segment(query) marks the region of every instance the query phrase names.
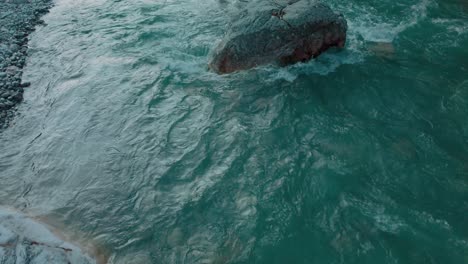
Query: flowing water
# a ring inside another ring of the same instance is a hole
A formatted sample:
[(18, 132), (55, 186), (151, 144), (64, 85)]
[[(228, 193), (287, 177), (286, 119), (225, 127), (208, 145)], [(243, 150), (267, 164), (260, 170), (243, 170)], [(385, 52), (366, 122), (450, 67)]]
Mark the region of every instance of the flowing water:
[(349, 1), (331, 0), (326, 3), (345, 15), (350, 26), (346, 50), (328, 52), (314, 61), (285, 68), (269, 66), (230, 75), (219, 76), (206, 70), (209, 52), (221, 38), (242, 2), (215, 0), (58, 0), (45, 19), (47, 26), (38, 28), (30, 40), (30, 54), (23, 78), (31, 83), (12, 126), (0, 134), (0, 205), (18, 209), (52, 222), (86, 246), (94, 245), (114, 263), (464, 263), (468, 263), (468, 3), (463, 0), (353, 0)]

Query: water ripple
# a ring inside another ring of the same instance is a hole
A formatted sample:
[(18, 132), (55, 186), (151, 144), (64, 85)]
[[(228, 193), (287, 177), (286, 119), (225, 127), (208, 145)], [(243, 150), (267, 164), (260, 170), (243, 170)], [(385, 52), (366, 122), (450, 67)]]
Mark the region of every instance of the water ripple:
[(313, 61), (280, 69), (271, 65), (222, 77), (208, 71), (206, 65), (211, 48), (222, 38), (232, 16), (242, 7), (241, 1), (119, 1), (59, 0), (45, 20), (48, 25), (32, 35), (29, 63), (23, 76), (34, 85), (26, 91), (15, 125), (0, 135), (0, 204), (15, 207), (41, 216), (53, 225), (64, 226), (81, 241), (91, 241), (105, 248), (111, 263), (392, 263), (461, 263), (466, 260), (468, 244), (465, 216), (467, 210), (468, 150), (468, 82), (465, 18), (456, 1), (430, 0), (410, 0), (397, 3), (381, 1), (330, 1), (330, 5), (345, 14), (351, 27), (346, 51), (328, 53)]

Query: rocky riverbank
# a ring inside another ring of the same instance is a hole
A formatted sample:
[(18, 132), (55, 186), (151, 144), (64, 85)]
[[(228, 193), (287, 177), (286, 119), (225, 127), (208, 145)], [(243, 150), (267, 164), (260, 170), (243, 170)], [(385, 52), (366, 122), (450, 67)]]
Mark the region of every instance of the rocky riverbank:
[(0, 0), (0, 130), (6, 128), (9, 124), (14, 114), (15, 106), (23, 100), (23, 96), (24, 88), (28, 87), (30, 83), (22, 83), (22, 70), (25, 65), (28, 47), (28, 36), (34, 30), (36, 25), (44, 24), (40, 17), (48, 12), (52, 4), (52, 0)]

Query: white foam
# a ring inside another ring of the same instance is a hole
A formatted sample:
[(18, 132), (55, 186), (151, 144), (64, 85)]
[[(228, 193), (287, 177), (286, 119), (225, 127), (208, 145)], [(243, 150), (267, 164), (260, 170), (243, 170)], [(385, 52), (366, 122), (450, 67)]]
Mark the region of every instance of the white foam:
[(357, 34), (367, 41), (378, 42), (391, 42), (401, 33), (417, 24), (427, 16), (427, 10), (431, 3), (431, 0), (423, 0), (418, 3), (410, 7), (407, 14), (402, 14), (402, 19), (398, 21), (382, 21), (382, 17), (366, 8), (354, 7), (358, 10), (358, 14), (357, 18), (348, 21), (350, 34)]
[(384, 17), (374, 9), (368, 5), (362, 7), (352, 3), (340, 7), (337, 5), (335, 9), (343, 13), (348, 21), (348, 27), (347, 42), (345, 50), (337, 53), (327, 52), (322, 54), (316, 59), (306, 63), (301, 63), (282, 68), (271, 66), (261, 67), (257, 70), (264, 76), (266, 81), (271, 82), (282, 80), (289, 82), (293, 82), (302, 74), (309, 75), (313, 74), (326, 75), (336, 71), (337, 68), (345, 64), (356, 64), (362, 62), (368, 52), (366, 48), (365, 42), (378, 42), (391, 43), (397, 38), (399, 34), (416, 25), (427, 17), (427, 11), (433, 0), (422, 0), (408, 7), (406, 12), (402, 15), (402, 19), (394, 20)]
[(464, 20), (460, 19), (443, 19), (437, 18), (439, 19), (433, 19), (431, 20), (433, 24), (444, 26), (448, 31), (456, 33), (459, 35), (463, 35), (468, 33), (468, 22)]
[[(0, 208), (0, 243), (11, 244), (15, 251), (23, 252), (31, 250), (39, 254), (34, 255), (29, 261), (24, 260), (21, 254), (18, 259), (14, 254), (8, 255), (4, 253), (0, 252), (0, 259), (4, 260), (9, 263), (9, 260), (15, 259), (17, 263), (24, 263), (31, 261), (31, 263), (49, 263), (52, 258), (55, 263), (97, 263), (86, 255), (77, 247), (60, 239), (42, 224), (33, 220), (25, 215), (5, 208)], [(34, 245), (34, 249), (29, 248)]]

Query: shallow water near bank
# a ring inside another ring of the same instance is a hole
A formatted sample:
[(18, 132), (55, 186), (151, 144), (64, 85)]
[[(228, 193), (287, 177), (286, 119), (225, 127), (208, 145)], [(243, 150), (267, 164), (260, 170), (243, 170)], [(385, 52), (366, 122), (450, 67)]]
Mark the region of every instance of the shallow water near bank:
[(350, 26), (346, 50), (332, 51), (311, 62), (284, 68), (269, 66), (230, 75), (219, 76), (206, 70), (209, 52), (222, 37), (231, 17), (242, 4), (225, 1), (159, 1), (59, 0), (44, 19), (47, 26), (38, 28), (30, 40), (30, 55), (22, 77), (31, 83), (11, 127), (0, 134), (0, 205), (12, 207), (60, 224), (81, 237), (80, 241), (91, 241), (106, 248), (112, 263), (466, 263), (468, 259), (468, 89), (468, 7), (462, 0), (408, 0), (397, 3), (385, 1), (332, 1), (326, 2), (345, 15)]

